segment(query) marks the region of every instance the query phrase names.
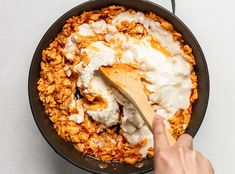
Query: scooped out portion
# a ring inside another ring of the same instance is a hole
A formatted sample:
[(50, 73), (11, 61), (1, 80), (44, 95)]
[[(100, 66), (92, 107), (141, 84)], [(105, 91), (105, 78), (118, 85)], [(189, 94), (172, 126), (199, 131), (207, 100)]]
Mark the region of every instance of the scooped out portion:
[[(91, 155), (105, 161), (115, 161), (131, 163), (132, 164), (148, 156), (153, 156), (153, 138), (152, 134), (131, 102), (129, 101), (107, 81), (99, 71), (100, 67), (120, 65), (128, 74), (128, 71), (135, 71), (141, 80), (146, 97), (156, 113), (164, 118), (166, 126), (176, 138), (183, 133), (189, 122), (193, 103), (197, 98), (197, 80), (193, 68), (195, 61), (190, 47), (184, 44), (180, 34), (175, 31), (171, 24), (152, 13), (146, 14), (119, 6), (111, 6), (101, 10), (83, 13), (81, 16), (69, 19), (63, 30), (48, 49), (44, 53), (47, 60), (50, 56), (50, 52), (55, 48), (55, 54), (61, 55), (61, 62), (57, 65), (62, 65), (65, 76), (63, 78), (68, 79), (70, 84), (64, 85), (64, 79), (58, 82), (54, 78), (55, 90), (52, 96), (56, 106), (57, 112), (49, 107), (47, 107), (46, 96), (43, 86), (48, 83), (48, 77), (41, 76), (39, 83), (39, 94), (59, 134), (68, 141), (73, 142), (78, 150)], [(42, 73), (47, 70), (43, 67), (51, 67), (52, 74), (56, 74), (58, 71), (56, 66), (51, 66), (51, 63), (46, 60), (41, 63)], [(60, 84), (64, 87), (69, 90), (69, 95), (63, 93), (62, 97), (55, 91), (62, 88)], [(57, 48), (60, 42), (62, 42), (61, 46)]]

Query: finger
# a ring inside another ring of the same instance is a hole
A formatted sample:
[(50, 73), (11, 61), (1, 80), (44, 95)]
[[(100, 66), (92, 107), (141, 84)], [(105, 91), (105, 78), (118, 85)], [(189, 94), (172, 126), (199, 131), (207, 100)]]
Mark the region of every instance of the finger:
[(208, 170), (210, 171), (208, 173), (214, 174), (214, 169), (212, 164), (211, 163), (201, 152), (197, 151), (196, 152), (198, 161), (200, 161), (205, 168), (206, 165), (207, 169)]
[(183, 134), (183, 135), (179, 137), (176, 143), (178, 146), (187, 148), (192, 149), (193, 149), (193, 144), (192, 137), (188, 134)]
[(165, 128), (162, 117), (158, 116), (156, 116), (153, 123), (153, 128), (154, 144), (155, 148), (160, 149), (166, 148), (169, 147), (168, 141), (166, 135)]

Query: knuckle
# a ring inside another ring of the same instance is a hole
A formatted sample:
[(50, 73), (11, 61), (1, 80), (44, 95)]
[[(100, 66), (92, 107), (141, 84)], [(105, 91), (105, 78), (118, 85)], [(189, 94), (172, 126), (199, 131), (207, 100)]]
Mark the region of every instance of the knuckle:
[(178, 147), (177, 150), (178, 153), (180, 154), (184, 153), (184, 148), (182, 147)]
[(156, 136), (163, 136), (164, 134), (164, 132), (162, 131), (157, 131), (156, 134)]
[(202, 154), (200, 154), (202, 153), (198, 151), (194, 151), (196, 152), (196, 157), (199, 158), (204, 158)]
[(192, 140), (192, 136), (188, 134), (185, 134), (183, 135), (184, 137), (185, 138), (189, 140)]

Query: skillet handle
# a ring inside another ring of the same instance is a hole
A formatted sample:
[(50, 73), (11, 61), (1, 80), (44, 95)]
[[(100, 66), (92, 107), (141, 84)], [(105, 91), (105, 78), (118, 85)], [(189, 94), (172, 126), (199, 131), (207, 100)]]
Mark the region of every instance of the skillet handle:
[(175, 0), (171, 0), (172, 12), (175, 16), (175, 11), (176, 7), (175, 9), (176, 4), (175, 6)]

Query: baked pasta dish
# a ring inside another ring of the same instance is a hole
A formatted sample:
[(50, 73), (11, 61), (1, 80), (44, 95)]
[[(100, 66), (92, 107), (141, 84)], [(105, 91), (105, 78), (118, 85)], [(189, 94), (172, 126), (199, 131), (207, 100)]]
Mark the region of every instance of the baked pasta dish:
[(77, 150), (105, 162), (120, 162), (134, 164), (144, 158), (153, 157), (153, 135), (143, 121), (135, 107), (104, 78), (98, 69), (102, 66), (111, 66), (117, 64), (125, 64), (137, 70), (141, 80), (146, 97), (156, 113), (164, 118), (164, 123), (175, 138), (184, 133), (189, 123), (194, 101), (198, 98), (197, 91), (197, 77), (193, 68), (196, 63), (190, 47), (184, 41), (181, 34), (176, 31), (171, 24), (152, 12), (144, 13), (120, 6), (110, 6), (99, 10), (85, 12), (79, 16), (74, 16), (68, 19), (62, 30), (42, 53), (40, 76), (38, 84), (39, 97), (45, 107), (45, 111), (58, 134), (66, 141), (73, 143)]

